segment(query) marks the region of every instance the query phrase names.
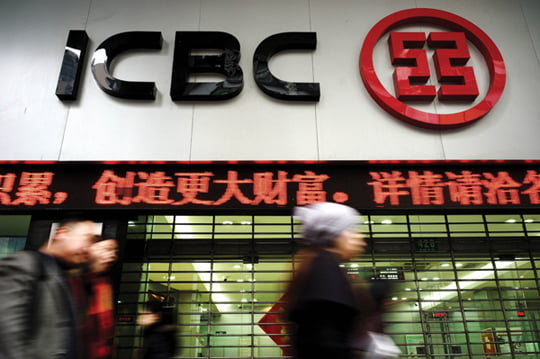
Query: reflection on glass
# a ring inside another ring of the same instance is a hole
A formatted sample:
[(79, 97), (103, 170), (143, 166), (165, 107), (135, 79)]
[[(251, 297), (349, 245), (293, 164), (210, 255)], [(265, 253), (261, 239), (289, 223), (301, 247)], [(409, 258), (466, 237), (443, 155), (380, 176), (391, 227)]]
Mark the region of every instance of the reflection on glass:
[[(289, 252), (272, 253), (278, 238), (296, 235), (298, 228), (290, 217), (254, 216), (141, 216), (127, 230), (134, 239), (146, 238), (144, 255), (123, 263), (119, 300), (119, 313), (129, 319), (146, 297), (149, 290), (161, 292), (173, 299), (177, 306), (180, 341), (183, 347), (176, 357), (212, 357), (231, 356), (237, 358), (266, 357), (278, 358), (284, 356), (286, 345), (285, 324), (280, 303), (291, 272), (297, 261), (286, 237), (281, 242)], [(490, 252), (493, 241), (488, 238), (438, 238), (442, 243), (434, 252), (415, 245), (416, 238), (402, 237), (388, 238), (384, 237), (374, 238), (366, 255), (342, 266), (345, 271), (359, 281), (395, 275), (392, 295), (387, 302), (386, 329), (401, 347), (404, 354), (413, 357), (460, 357), (485, 358), (484, 343), (497, 344), (498, 355), (519, 358), (527, 350), (530, 358), (538, 356), (540, 304), (537, 282), (540, 260), (534, 258), (535, 252), (517, 256), (512, 260), (500, 260)], [(117, 326), (119, 353), (128, 358), (131, 349), (137, 346), (137, 329), (133, 323), (125, 322)], [(161, 241), (179, 250), (178, 254), (167, 252), (157, 259), (149, 250), (151, 243)], [(434, 231), (442, 216), (422, 222), (417, 215), (418, 232), (427, 229)], [(196, 256), (190, 259), (184, 252), (196, 245), (201, 246)], [(465, 217), (458, 218), (454, 224), (477, 224)], [(401, 227), (406, 216), (392, 219)], [(245, 258), (256, 247), (258, 256)], [(261, 250), (263, 244), (270, 243), (267, 252)], [(204, 242), (197, 236), (207, 236)]]

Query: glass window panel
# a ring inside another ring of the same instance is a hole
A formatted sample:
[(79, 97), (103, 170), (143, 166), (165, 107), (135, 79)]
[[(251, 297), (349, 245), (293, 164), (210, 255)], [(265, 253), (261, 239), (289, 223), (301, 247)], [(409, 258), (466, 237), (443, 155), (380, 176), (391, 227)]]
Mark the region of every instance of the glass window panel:
[(446, 234), (447, 230), (445, 224), (411, 224), (410, 227), (411, 231), (415, 234), (419, 234), (423, 233), (430, 234), (438, 234), (442, 233)]
[(167, 235), (170, 237), (172, 230), (172, 225), (167, 223), (165, 224), (154, 224), (152, 225), (153, 229), (153, 234)]
[(533, 223), (532, 220), (528, 219), (525, 219), (525, 227), (528, 232), (540, 232), (540, 220), (536, 219)]
[(530, 310), (540, 311), (540, 296), (535, 296), (537, 297), (527, 298), (526, 297), (525, 308), (526, 308)]
[[(518, 258), (514, 260), (513, 259), (512, 264), (507, 264), (507, 261), (496, 261), (495, 263), (497, 268), (501, 267), (506, 268), (513, 268), (519, 271), (521, 269), (529, 269), (533, 267), (529, 258), (521, 259), (522, 258)], [(527, 271), (523, 272), (527, 274)], [(500, 263), (501, 265), (498, 264)]]
[(448, 299), (442, 300), (434, 299), (430, 300), (424, 299), (419, 304), (422, 310), (427, 311), (445, 311), (451, 309), (455, 309), (460, 307), (459, 302), (456, 297), (454, 300)]
[(253, 223), (253, 217), (251, 216), (217, 216), (216, 215), (215, 220), (216, 225), (231, 226), (240, 226), (244, 225), (250, 228), (252, 223)]
[(418, 292), (414, 291), (407, 287), (406, 289), (402, 289), (400, 290), (396, 289), (392, 290), (391, 297), (392, 298), (396, 298), (396, 300), (417, 300), (418, 298)]
[(458, 292), (454, 290), (446, 290), (442, 291), (422, 291), (418, 292), (419, 296), (422, 301), (441, 301), (456, 300), (458, 297)]
[(459, 288), (463, 289), (477, 286), (485, 280), (494, 278), (494, 273), (493, 266), (489, 263), (482, 266), (469, 270), (460, 270), (456, 272), (457, 275), (460, 280), (460, 284)]
[(446, 232), (411, 232), (410, 235), (411, 237), (418, 238), (444, 238), (448, 237), (448, 233)]
[(212, 283), (214, 292), (232, 292), (243, 293), (247, 291), (252, 291), (252, 283), (242, 279), (238, 279), (233, 282), (227, 281), (215, 281)]
[[(385, 317), (387, 330), (402, 347), (404, 354), (416, 355), (421, 352), (443, 357), (453, 354), (475, 358), (484, 358), (482, 335), (489, 329), (517, 334), (521, 332), (520, 345), (533, 344), (528, 350), (539, 355), (537, 320), (540, 316), (540, 303), (535, 268), (540, 268), (540, 260), (536, 260), (533, 268), (530, 257), (540, 248), (534, 241), (522, 240), (516, 260), (493, 262), (489, 259), (516, 247), (507, 239), (492, 240), (483, 233), (485, 226), (482, 215), (448, 215), (450, 227), (459, 232), (446, 235), (445, 215), (380, 216), (366, 216), (375, 232), (368, 253), (343, 266), (350, 275), (368, 280), (380, 274), (381, 268), (396, 267), (404, 277), (395, 281)], [(267, 335), (257, 323), (282, 297), (297, 258), (287, 255), (271, 260), (279, 237), (280, 255), (291, 253), (291, 216), (216, 216), (216, 233), (212, 233), (214, 216), (159, 216), (149, 217), (139, 216), (140, 226), (128, 227), (128, 239), (153, 238), (149, 243), (142, 242), (138, 262), (148, 248), (161, 256), (162, 262), (124, 263), (119, 296), (119, 310), (123, 313), (136, 313), (139, 304), (145, 301), (150, 290), (169, 297), (177, 303), (180, 341), (183, 347), (176, 357), (224, 356), (239, 357), (281, 357), (283, 352), (270, 337), (278, 334)], [(140, 330), (134, 323), (117, 325), (117, 337), (123, 335), (118, 352), (130, 356), (131, 350), (141, 344), (139, 340)], [(489, 217), (490, 230), (506, 234), (523, 231), (517, 227), (540, 224), (540, 216), (536, 215), (532, 221), (527, 222), (527, 216), (516, 215), (524, 222), (506, 223), (503, 218)], [(415, 245), (418, 238), (427, 239), (438, 237), (436, 252), (423, 251)], [(244, 263), (243, 258), (254, 252), (258, 253), (259, 264)], [(177, 258), (188, 258), (195, 253), (202, 262), (179, 262)], [(380, 223), (384, 219), (391, 219), (392, 223)], [(294, 229), (298, 232), (299, 226), (297, 220)], [(408, 219), (411, 224), (411, 233), (407, 225)], [(236, 260), (222, 260), (225, 256)], [(162, 233), (151, 233), (158, 228)]]
[(393, 290), (395, 292), (401, 292), (408, 293), (409, 296), (413, 296), (416, 295), (417, 286), (416, 281), (412, 281), (406, 280), (408, 281), (397, 281), (395, 285), (394, 283)]
[(375, 224), (371, 226), (371, 228), (373, 233), (408, 233), (408, 229), (407, 225), (389, 224)]
[(468, 215), (460, 215), (449, 214), (447, 217), (449, 223), (482, 223), (484, 222), (483, 217), (482, 215), (472, 215), (474, 214)]
[(440, 280), (437, 273), (433, 275), (429, 273), (423, 272), (425, 273), (419, 273), (419, 278), (420, 282), (418, 284), (419, 289), (424, 292), (429, 291), (439, 291), (437, 290), (446, 291), (455, 291), (457, 288), (455, 281)]
[[(207, 238), (209, 234), (212, 234), (213, 229), (212, 225), (182, 224), (178, 224), (174, 225), (175, 237), (180, 239), (187, 238), (201, 238), (199, 237)], [(189, 237), (188, 234), (193, 234)]]
[(450, 235), (454, 237), (461, 236), (485, 236), (485, 229), (484, 225), (480, 223), (478, 224), (473, 224), (467, 223), (469, 224), (450, 224), (449, 227)]
[(257, 225), (254, 230), (255, 234), (255, 238), (292, 238), (291, 227), (288, 225)]
[(215, 221), (214, 220), (213, 216), (175, 216), (174, 221), (177, 224), (211, 224)]
[(291, 227), (288, 225), (256, 225), (255, 228), (255, 232), (258, 233), (268, 233), (272, 234), (277, 233), (282, 233), (289, 234), (290, 236), (291, 231)]
[(484, 328), (493, 327), (505, 327), (505, 321), (504, 315), (502, 311), (465, 311), (464, 314), (465, 319), (470, 326), (474, 323), (479, 326)]
[(370, 221), (371, 219), (372, 223), (378, 224), (382, 223), (383, 224), (389, 225), (394, 224), (402, 224), (407, 223), (407, 216), (402, 216), (388, 215), (384, 216), (377, 215), (373, 216), (370, 216)]
[(153, 216), (149, 218), (153, 219), (152, 220), (151, 223), (158, 224), (174, 223), (174, 216)]
[(409, 219), (410, 223), (418, 223), (422, 224), (429, 223), (435, 223), (444, 224), (446, 221), (445, 216), (441, 215), (409, 215)]
[(423, 331), (422, 323), (418, 322), (404, 323), (395, 323), (388, 325), (385, 329), (388, 333), (392, 335), (393, 338), (397, 344), (403, 344), (408, 342), (406, 335), (415, 333), (416, 334), (421, 334), (425, 331)]
[(412, 223), (414, 224), (410, 224), (410, 228), (411, 232), (416, 233), (414, 232), (419, 233), (423, 232), (428, 233), (446, 233), (447, 231), (446, 224), (442, 223), (432, 224), (421, 223), (417, 224)]
[(159, 272), (159, 271), (164, 272), (168, 272), (171, 264), (163, 262), (165, 263), (153, 262), (155, 263), (149, 263), (147, 269), (148, 271)]
[(523, 214), (523, 218), (526, 222), (529, 221), (540, 222), (540, 214)]
[(491, 236), (519, 235), (520, 236), (524, 235), (523, 230), (523, 226), (519, 223), (488, 223), (488, 230)]
[(521, 222), (521, 215), (517, 214), (489, 214), (485, 216), (487, 222), (492, 223), (512, 223)]
[(259, 224), (272, 224), (276, 223), (279, 224), (287, 224), (289, 227), (292, 222), (290, 216), (255, 216), (254, 219), (254, 223)]
[(283, 292), (285, 289), (287, 282), (283, 281), (284, 282), (279, 282), (273, 281), (265, 282), (257, 281), (254, 286), (254, 290), (257, 292)]
[(501, 304), (499, 300), (497, 291), (493, 291), (492, 293), (486, 292), (479, 292), (471, 291), (462, 293), (463, 302), (462, 303), (464, 310), (469, 311), (501, 310)]

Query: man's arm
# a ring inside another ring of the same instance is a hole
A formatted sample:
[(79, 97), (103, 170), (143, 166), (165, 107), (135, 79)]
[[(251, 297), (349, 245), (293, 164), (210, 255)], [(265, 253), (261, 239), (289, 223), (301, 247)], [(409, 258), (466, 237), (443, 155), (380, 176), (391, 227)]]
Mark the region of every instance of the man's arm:
[(29, 337), (30, 331), (29, 326), (32, 321), (31, 317), (35, 312), (34, 304), (31, 299), (36, 295), (35, 291), (38, 274), (37, 261), (35, 254), (30, 252), (17, 252), (7, 257), (0, 261), (0, 311), (1, 315), (0, 324), (0, 359), (11, 359), (28, 358), (29, 349), (28, 344), (32, 342)]

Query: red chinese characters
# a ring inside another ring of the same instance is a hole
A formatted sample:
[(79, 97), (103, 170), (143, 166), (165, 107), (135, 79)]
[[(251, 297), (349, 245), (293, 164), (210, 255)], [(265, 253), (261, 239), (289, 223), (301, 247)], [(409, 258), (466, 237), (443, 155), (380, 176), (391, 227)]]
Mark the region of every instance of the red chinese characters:
[(53, 181), (54, 172), (22, 172), (19, 176), (13, 173), (0, 174), (0, 205), (8, 205), (15, 206), (22, 205), (29, 206), (55, 204), (63, 204), (69, 195), (65, 192), (57, 192), (53, 194), (49, 189)]
[(4, 174), (0, 175), (0, 204), (4, 205), (8, 205), (11, 204), (11, 196), (8, 194), (13, 190), (16, 178), (16, 175), (12, 173), (6, 173), (8, 174)]
[(531, 186), (526, 190), (521, 193), (526, 194), (529, 196), (531, 204), (540, 204), (540, 174), (537, 174), (537, 171), (529, 170), (523, 182), (525, 184), (531, 184)]
[[(512, 178), (508, 172), (500, 171), (495, 174), (490, 172), (474, 173), (466, 169), (458, 172), (446, 171), (442, 174), (426, 171), (421, 174), (417, 171), (408, 171), (406, 176), (401, 171), (381, 172), (370, 172), (372, 181), (367, 183), (373, 188), (373, 201), (379, 205), (388, 204), (392, 206), (400, 206), (402, 198), (410, 198), (411, 205), (443, 205), (447, 203), (446, 199), (453, 203), (457, 203), (463, 206), (480, 205), (506, 205), (510, 204), (519, 205), (523, 202), (521, 195), (527, 195), (531, 204), (540, 204), (540, 175), (530, 169), (521, 183)], [(522, 188), (530, 184), (527, 189)]]
[(295, 169), (278, 167), (236, 168), (181, 168), (169, 166), (147, 168), (143, 167), (100, 167), (97, 171), (69, 166), (69, 171), (64, 169), (54, 170), (7, 170), (0, 173), (0, 209), (6, 210), (13, 207), (41, 209), (53, 208), (70, 209), (90, 209), (147, 208), (172, 209), (184, 206), (191, 208), (248, 208), (258, 206), (266, 208), (284, 208), (326, 201), (348, 204), (362, 210), (378, 207), (394, 208), (415, 206), (428, 208), (459, 207), (493, 208), (498, 207), (530, 207), (540, 205), (540, 171), (530, 167), (525, 169), (494, 167), (451, 166), (447, 168), (411, 166), (402, 165), (385, 171), (377, 168), (358, 168), (306, 167)]
[[(290, 177), (287, 171), (267, 172), (254, 172), (250, 178), (241, 178), (239, 172), (234, 170), (228, 171), (226, 178), (217, 178), (213, 172), (206, 171), (200, 172), (177, 172), (172, 176), (160, 171), (153, 172), (133, 171), (126, 172), (124, 176), (120, 176), (111, 170), (105, 170), (97, 181), (92, 187), (96, 192), (95, 203), (102, 205), (113, 205), (117, 204), (127, 206), (136, 203), (179, 206), (187, 204), (193, 204), (207, 206), (219, 206), (234, 200), (243, 205), (258, 205), (262, 203), (284, 206), (288, 204), (288, 183), (298, 183), (296, 194), (297, 204), (306, 204), (326, 201), (327, 194), (323, 187), (323, 183), (329, 179), (328, 175), (306, 171), (302, 174), (296, 174)], [(211, 193), (211, 187), (221, 191), (218, 198), (207, 198)]]

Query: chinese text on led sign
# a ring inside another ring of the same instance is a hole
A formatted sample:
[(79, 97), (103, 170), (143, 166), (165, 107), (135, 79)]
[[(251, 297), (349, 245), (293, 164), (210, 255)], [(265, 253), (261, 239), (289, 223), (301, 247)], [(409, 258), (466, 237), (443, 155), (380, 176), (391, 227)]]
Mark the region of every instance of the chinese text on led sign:
[(531, 169), (519, 172), (456, 169), (448, 170), (369, 170), (355, 174), (334, 172), (330, 169), (294, 171), (268, 170), (243, 172), (235, 170), (220, 171), (208, 170), (193, 171), (131, 170), (100, 169), (99, 171), (87, 176), (89, 183), (70, 184), (70, 178), (59, 171), (57, 176), (54, 171), (42, 171), (0, 172), (0, 207), (66, 206), (71, 198), (87, 194), (87, 203), (77, 203), (78, 207), (107, 208), (111, 207), (124, 208), (137, 205), (168, 207), (172, 208), (186, 205), (204, 207), (237, 207), (262, 205), (279, 207), (301, 205), (325, 201), (332, 201), (354, 205), (360, 208), (413, 206), (431, 207), (448, 205), (461, 207), (468, 206), (540, 205), (540, 172)]

